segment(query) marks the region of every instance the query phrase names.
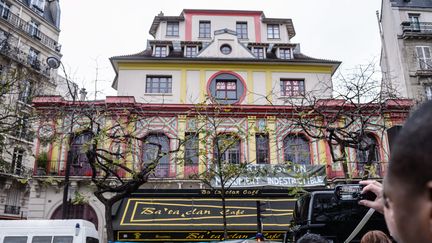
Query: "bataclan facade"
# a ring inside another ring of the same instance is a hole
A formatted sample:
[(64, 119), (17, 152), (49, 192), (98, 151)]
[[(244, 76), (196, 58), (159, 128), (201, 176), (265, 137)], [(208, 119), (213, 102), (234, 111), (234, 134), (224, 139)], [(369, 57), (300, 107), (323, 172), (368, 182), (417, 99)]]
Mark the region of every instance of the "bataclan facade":
[[(115, 239), (128, 242), (139, 241), (156, 242), (221, 240), (223, 233), (221, 190), (225, 189), (228, 236), (233, 239), (251, 238), (257, 231), (257, 206), (261, 208), (263, 234), (270, 239), (281, 239), (289, 226), (295, 200), (293, 192), (299, 188), (324, 188), (343, 177), (358, 178), (364, 175), (364, 157), (373, 158), (373, 177), (382, 177), (388, 160), (389, 140), (387, 130), (401, 125), (408, 114), (411, 103), (407, 100), (391, 100), (360, 106), (361, 113), (368, 116), (367, 139), (374, 141), (374, 150), (358, 150), (348, 146), (338, 150), (321, 137), (320, 127), (299, 121), (311, 121), (315, 124), (325, 124), (323, 117), (333, 113), (336, 118), (340, 107), (347, 112), (359, 109), (333, 97), (332, 77), (341, 62), (312, 58), (301, 53), (299, 44), (290, 42), (296, 33), (291, 19), (268, 18), (260, 11), (220, 10), (185, 10), (178, 16), (156, 15), (149, 32), (156, 39), (148, 41), (146, 49), (140, 53), (114, 57), (110, 59), (116, 74), (112, 87), (118, 91), (118, 95), (95, 101), (67, 101), (58, 96), (34, 98), (33, 104), (40, 118), (35, 154), (47, 153), (49, 162), (43, 174), (35, 175), (31, 184), (29, 218), (59, 218), (61, 214), (63, 180), (66, 170), (68, 151), (72, 151), (70, 174), (70, 199), (74, 204), (69, 209), (69, 216), (87, 219), (95, 223), (103, 236), (105, 222), (103, 205), (92, 194), (95, 187), (89, 178), (96, 173), (103, 178), (103, 173), (92, 169), (88, 162), (87, 143), (97, 131), (105, 131), (111, 139), (99, 140), (98, 145), (110, 159), (117, 154), (127, 154), (111, 160), (124, 165), (124, 170), (140, 170), (157, 157), (157, 163), (148, 180), (138, 190), (114, 205), (112, 215)], [(223, 165), (244, 165), (245, 173), (230, 178), (227, 184), (216, 175)], [(332, 127), (345, 127), (348, 119), (337, 118)], [(334, 161), (336, 154), (342, 151), (348, 163)], [(306, 102), (305, 96), (314, 96), (315, 103)], [(126, 180), (131, 179), (119, 170), (118, 175)], [(228, 145), (222, 150), (220, 145), (228, 141)]]

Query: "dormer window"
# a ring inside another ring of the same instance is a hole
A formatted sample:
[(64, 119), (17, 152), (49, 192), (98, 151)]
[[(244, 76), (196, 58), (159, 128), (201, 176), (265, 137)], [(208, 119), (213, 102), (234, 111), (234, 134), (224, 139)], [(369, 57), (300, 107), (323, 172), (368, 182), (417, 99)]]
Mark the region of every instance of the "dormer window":
[(179, 22), (167, 22), (166, 36), (177, 37), (179, 36)]
[(264, 53), (264, 48), (262, 47), (253, 47), (252, 51), (256, 58), (260, 59), (264, 59), (265, 58)]
[(236, 25), (236, 29), (237, 37), (240, 39), (247, 39), (248, 37), (248, 35), (247, 22), (237, 22)]
[(31, 0), (31, 7), (35, 10), (41, 15), (43, 14), (45, 5), (45, 0)]
[(200, 21), (199, 24), (199, 38), (211, 38), (211, 22), (209, 21)]
[(167, 46), (155, 46), (154, 49), (154, 55), (152, 56), (157, 57), (166, 57), (168, 54)]
[(268, 24), (267, 27), (267, 38), (270, 39), (280, 39), (280, 35), (279, 24)]
[(185, 49), (185, 57), (190, 57), (188, 58), (195, 57), (197, 56), (197, 46), (186, 46)]
[(289, 59), (293, 58), (291, 56), (291, 49), (289, 48), (279, 48), (279, 52), (278, 54), (280, 59)]

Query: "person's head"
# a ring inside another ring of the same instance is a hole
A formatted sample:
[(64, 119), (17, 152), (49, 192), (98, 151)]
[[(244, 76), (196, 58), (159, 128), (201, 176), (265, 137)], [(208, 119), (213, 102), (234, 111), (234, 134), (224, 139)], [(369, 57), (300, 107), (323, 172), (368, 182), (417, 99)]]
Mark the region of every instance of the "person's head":
[(304, 235), (295, 242), (298, 243), (328, 243), (328, 241), (324, 238), (321, 236), (317, 234), (316, 234), (309, 233)]
[(391, 241), (389, 237), (384, 233), (383, 232), (378, 230), (373, 230), (375, 231), (370, 231), (365, 234), (362, 238), (360, 243), (391, 243)]
[(406, 122), (399, 134), (392, 149), (388, 170), (384, 182), (385, 213), (387, 218), (392, 215), (396, 231), (392, 233), (395, 238), (401, 242), (405, 243), (418, 242), (432, 242), (432, 102), (427, 102), (418, 109), (412, 115)]

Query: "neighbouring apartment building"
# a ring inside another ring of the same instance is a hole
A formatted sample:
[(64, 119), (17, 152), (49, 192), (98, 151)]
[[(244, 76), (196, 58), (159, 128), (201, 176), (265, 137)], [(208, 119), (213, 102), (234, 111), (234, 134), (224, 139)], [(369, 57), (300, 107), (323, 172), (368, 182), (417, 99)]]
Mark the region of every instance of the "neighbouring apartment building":
[(56, 94), (57, 72), (49, 68), (46, 63), (46, 57), (52, 57), (61, 58), (60, 50), (61, 46), (58, 42), (60, 27), (60, 9), (58, 0), (0, 0), (0, 7), (0, 116), (0, 219), (18, 219), (27, 218), (29, 195), (29, 189), (28, 180), (32, 175), (34, 159), (32, 150), (34, 137), (31, 131), (31, 100), (34, 95)]
[[(67, 216), (87, 219), (95, 223), (100, 233), (104, 232), (104, 210), (102, 205), (92, 194), (92, 184), (89, 179), (93, 172), (88, 163), (84, 149), (92, 134), (78, 124), (85, 125), (87, 117), (77, 122), (72, 119), (82, 110), (89, 109), (88, 117), (103, 111), (111, 112), (103, 119), (96, 119), (104, 124), (115, 124), (115, 119), (130, 122), (127, 126), (140, 141), (135, 143), (117, 142), (103, 145), (106, 151), (132, 150), (132, 155), (116, 159), (133, 169), (138, 164), (146, 164), (153, 157), (151, 145), (157, 143), (164, 152), (180, 147), (179, 153), (166, 155), (161, 158), (150, 179), (139, 191), (116, 206), (112, 213), (116, 240), (124, 241), (174, 241), (221, 240), (221, 206), (216, 192), (192, 176), (210, 171), (215, 156), (231, 164), (249, 163), (253, 166), (278, 166), (288, 161), (324, 173), (315, 180), (308, 180), (305, 184), (326, 187), (325, 178), (331, 180), (341, 175), (343, 166), (333, 163), (329, 147), (325, 141), (313, 139), (298, 127), (293, 126), (290, 117), (303, 115), (295, 108), (305, 95), (311, 95), (322, 101), (321, 106), (331, 112), (333, 106), (342, 103), (332, 99), (332, 77), (341, 62), (309, 57), (301, 52), (300, 44), (290, 41), (296, 35), (292, 19), (267, 18), (262, 11), (223, 10), (200, 10), (184, 9), (179, 16), (166, 16), (162, 13), (154, 18), (149, 33), (155, 38), (148, 41), (146, 49), (136, 54), (117, 56), (110, 59), (116, 74), (112, 85), (119, 95), (96, 101), (70, 102), (58, 96), (37, 98), (33, 103), (37, 111), (56, 114), (60, 110), (78, 108), (74, 114), (62, 113), (42, 122), (39, 129), (41, 137), (52, 137), (56, 132), (60, 138), (52, 143), (37, 142), (35, 154), (47, 153), (48, 157), (47, 173), (49, 178), (42, 174), (35, 175), (30, 192), (31, 204), (30, 218), (60, 218), (62, 211), (62, 181), (65, 174), (68, 150), (78, 159), (72, 161), (70, 197), (77, 204), (70, 207)], [(266, 238), (280, 241), (288, 227), (295, 199), (289, 194), (287, 187), (294, 185), (293, 179), (269, 176), (267, 184), (247, 179), (236, 183), (230, 192), (228, 226), (232, 238), (249, 238), (256, 233), (256, 201), (267, 202), (263, 227)], [(400, 110), (389, 102), (384, 117), (374, 113), (374, 122), (390, 126), (401, 125), (409, 109)], [(384, 165), (388, 158), (389, 147), (386, 133), (374, 134), (372, 130), (367, 139), (376, 140), (377, 147), (373, 155), (378, 165)], [(361, 152), (347, 148), (348, 157), (354, 162), (348, 165), (349, 172), (355, 177), (359, 177), (363, 168), (359, 160)], [(223, 151), (217, 150), (218, 136), (229, 134), (230, 148)], [(385, 166), (376, 166), (378, 176), (385, 172)], [(132, 114), (133, 119), (125, 119)]]
[(385, 89), (390, 87), (397, 90), (401, 97), (416, 99), (417, 101), (432, 100), (432, 60), (431, 52), (432, 44), (432, 2), (421, 0), (383, 0), (379, 20), (382, 44), (380, 65), (383, 73), (383, 84)]

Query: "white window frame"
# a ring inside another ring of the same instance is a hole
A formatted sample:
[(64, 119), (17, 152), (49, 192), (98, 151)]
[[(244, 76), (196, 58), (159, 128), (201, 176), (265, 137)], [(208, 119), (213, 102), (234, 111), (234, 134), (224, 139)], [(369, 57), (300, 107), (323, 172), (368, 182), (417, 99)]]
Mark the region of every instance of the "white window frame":
[[(266, 48), (264, 47), (252, 47), (252, 52), (257, 59), (265, 59), (266, 57)], [(258, 50), (257, 52), (255, 51), (259, 49), (260, 49), (262, 50), (262, 54), (264, 55), (260, 56), (257, 54), (259, 54)]]
[[(278, 24), (267, 24), (267, 39), (280, 39), (280, 25)], [(271, 33), (269, 33), (269, 31), (271, 28)], [(276, 32), (276, 28), (277, 30), (277, 35)]]
[[(169, 53), (169, 46), (155, 45), (154, 44), (153, 51), (153, 56), (156, 57), (167, 57)], [(160, 48), (162, 49), (160, 51), (156, 50), (158, 49)], [(163, 49), (162, 48), (165, 48), (165, 50), (163, 53)]]
[(421, 30), (420, 29), (420, 14), (416, 13), (408, 13), (408, 17), (412, 30), (417, 31)]
[(2, 17), (6, 19), (9, 17), (10, 9), (11, 5), (6, 2), (2, 0), (1, 2), (0, 0), (0, 4), (1, 12), (0, 10), (1, 17)]
[[(416, 51), (418, 63), (418, 68), (421, 70), (432, 70), (432, 57), (431, 48), (428, 46), (416, 46)], [(429, 53), (429, 56), (427, 56), (427, 53)], [(425, 51), (428, 50), (427, 52)]]
[[(185, 46), (184, 51), (184, 56), (190, 58), (196, 57), (198, 53), (198, 49), (197, 46)], [(191, 51), (192, 55), (188, 55), (188, 49), (194, 50), (196, 51)]]
[[(169, 37), (179, 37), (180, 28), (179, 23), (178, 21), (168, 21), (166, 25), (166, 36)], [(175, 30), (175, 26), (177, 27), (176, 32)]]
[(29, 34), (34, 37), (38, 37), (39, 39), (39, 32), (40, 34), (39, 28), (40, 24), (32, 20), (29, 23), (28, 21), (29, 27)]
[[(146, 77), (146, 81), (145, 94), (168, 94), (168, 95), (172, 94), (172, 76), (170, 75), (147, 75)], [(161, 84), (161, 79), (165, 79), (165, 81), (166, 87), (162, 87)], [(160, 92), (161, 90), (162, 91), (164, 90), (167, 92)], [(158, 90), (159, 92), (155, 92), (153, 91)]]
[(425, 85), (425, 96), (426, 100), (432, 100), (432, 85)]
[(23, 80), (23, 88), (20, 90), (19, 95), (19, 101), (25, 104), (29, 103), (29, 98), (31, 94), (31, 90), (32, 86), (31, 82), (28, 80)]
[(22, 171), (24, 167), (23, 162), (23, 161), (25, 154), (25, 150), (21, 148), (17, 147), (15, 147), (13, 153), (11, 163), (12, 171), (10, 171), (14, 174), (16, 174), (20, 175), (23, 171)]
[[(293, 58), (292, 54), (293, 56), (292, 52), (292, 48), (278, 48), (278, 53), (277, 51), (278, 58), (283, 59), (291, 59)], [(282, 50), (287, 50), (289, 51), (289, 55), (281, 55)]]
[[(236, 22), (236, 29), (237, 37), (240, 39), (248, 39), (248, 25), (247, 21), (240, 21)], [(238, 30), (240, 25), (240, 33)], [(245, 29), (243, 28), (244, 26), (246, 27)]]
[(45, 0), (31, 0), (31, 7), (37, 10), (42, 13), (44, 12), (45, 2)]

